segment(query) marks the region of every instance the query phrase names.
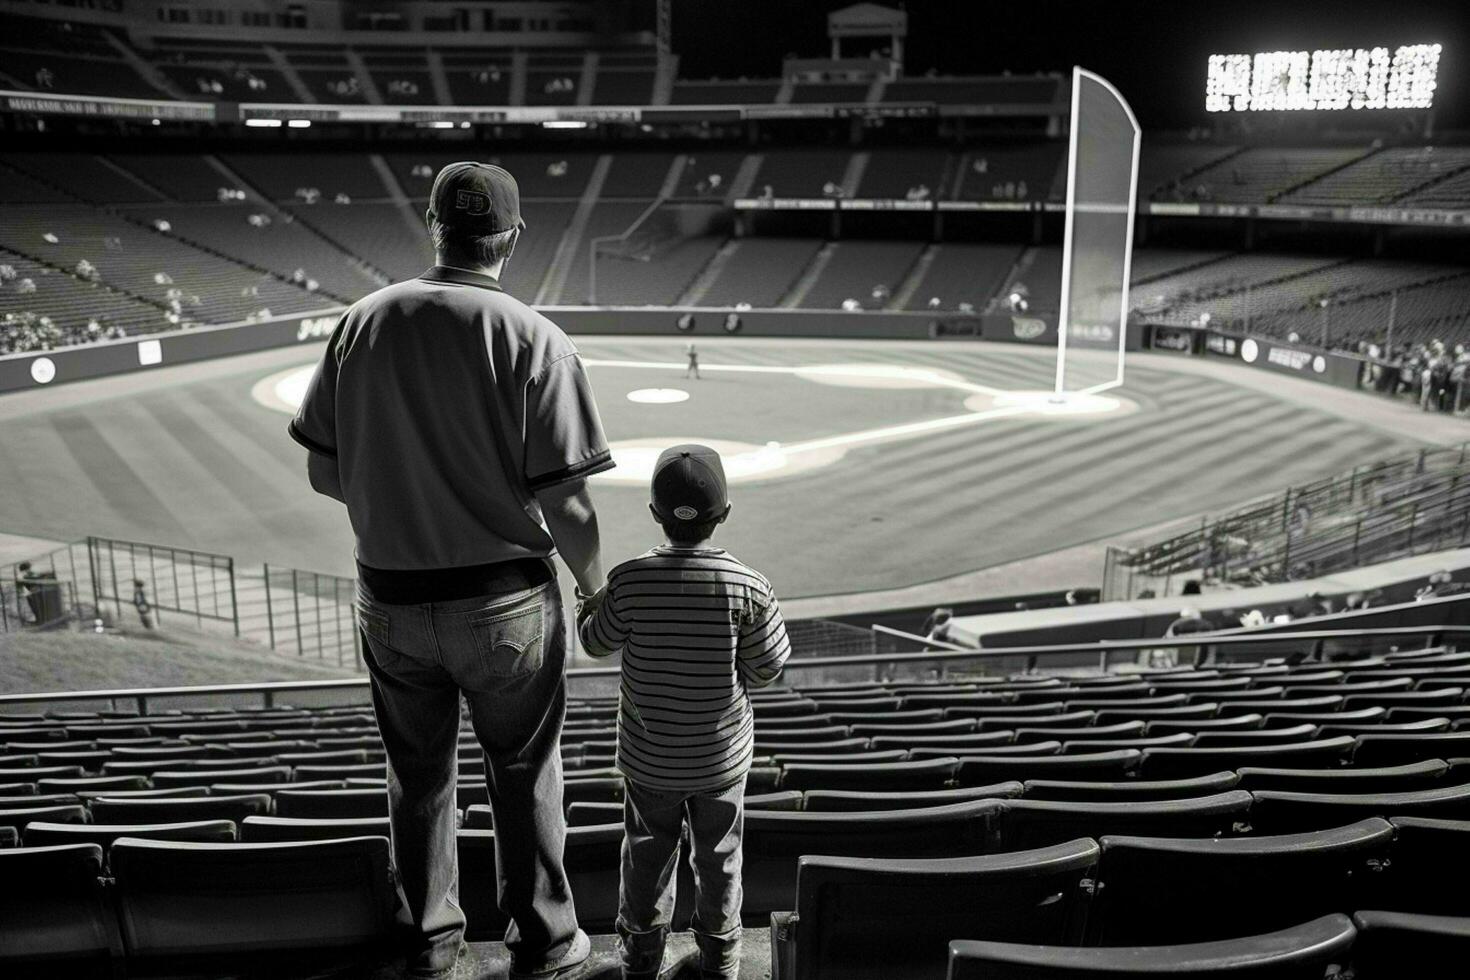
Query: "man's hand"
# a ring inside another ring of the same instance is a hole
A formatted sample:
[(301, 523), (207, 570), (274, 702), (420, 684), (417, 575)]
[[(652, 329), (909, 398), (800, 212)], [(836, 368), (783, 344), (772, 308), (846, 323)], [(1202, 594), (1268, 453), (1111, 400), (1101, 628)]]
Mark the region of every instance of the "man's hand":
[(578, 588), (576, 594), (576, 619), (579, 629), (584, 622), (594, 616), (606, 597), (606, 586), (604, 586), (591, 595), (586, 595)]

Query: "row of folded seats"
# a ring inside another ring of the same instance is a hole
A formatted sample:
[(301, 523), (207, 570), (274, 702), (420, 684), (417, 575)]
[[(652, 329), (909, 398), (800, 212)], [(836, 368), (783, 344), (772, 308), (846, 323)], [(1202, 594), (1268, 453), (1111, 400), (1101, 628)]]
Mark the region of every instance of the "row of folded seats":
[[(910, 918), (947, 920), (923, 903), (929, 895), (970, 923), (929, 945), (932, 961), (913, 976), (941, 976), (949, 940), (1124, 944), (1235, 937), (1353, 908), (1470, 914), (1445, 888), (1463, 872), (1420, 846), (1429, 837), (1470, 864), (1470, 731), (1465, 728), (1470, 655), (1431, 651), (1312, 666), (1263, 665), (1086, 678), (967, 678), (928, 684), (865, 684), (758, 692), (755, 699), (757, 760), (748, 787), (744, 918), (754, 925), (777, 913), (778, 963), (816, 948), (816, 962), (840, 962), (861, 940), (829, 937), (823, 916), (861, 924), (864, 896), (889, 895), (887, 914), (855, 930), (900, 939)], [(307, 947), (370, 950), (393, 903), (386, 855), (387, 809), (382, 748), (370, 713), (352, 707), (141, 715), (59, 712), (0, 719), (0, 846), (0, 880), (25, 884), (0, 890), (0, 901), (19, 905), (0, 916), (0, 962), (30, 962), (43, 950), (128, 957), (131, 972), (146, 974), (152, 964)], [(564, 737), (567, 867), (584, 922), (609, 929), (616, 911), (622, 782), (612, 764), (616, 699), (572, 701)], [(975, 912), (1013, 887), (1009, 878), (977, 879), (1009, 869), (1076, 865), (1093, 854), (1077, 888), (1048, 892), (1047, 912), (1066, 910), (1070, 931), (1038, 938), (998, 927), (1003, 918)], [(461, 738), (458, 839), (462, 882), (493, 882), (495, 850), (482, 758), (468, 731)], [(1273, 919), (1258, 898), (1244, 912), (1219, 897), (1246, 893), (1215, 879), (1252, 881), (1243, 864), (1320, 891), (1317, 905), (1294, 899)], [(498, 939), (506, 926), (489, 887), (466, 888), (462, 896), (472, 939)], [(36, 940), (37, 893), (71, 906), (46, 913), (97, 941)], [(1351, 891), (1328, 882), (1303, 855), (1360, 854)], [(835, 892), (812, 877), (827, 859), (872, 876), (860, 888)], [(28, 882), (62, 883), (78, 861), (106, 884), (69, 891)], [(1133, 848), (1168, 855), (1135, 869), (1116, 840), (1168, 838)], [(866, 974), (798, 967), (788, 976), (905, 975), (892, 965)], [(687, 924), (692, 882), (685, 880), (676, 924)], [(1156, 887), (1164, 868), (1206, 865)], [(1168, 924), (1173, 911), (1189, 910), (1195, 933)], [(326, 910), (331, 914), (305, 915), (295, 899), (303, 894)], [(296, 897), (277, 906), (267, 899), (281, 889)], [(82, 929), (83, 905), (98, 919)]]

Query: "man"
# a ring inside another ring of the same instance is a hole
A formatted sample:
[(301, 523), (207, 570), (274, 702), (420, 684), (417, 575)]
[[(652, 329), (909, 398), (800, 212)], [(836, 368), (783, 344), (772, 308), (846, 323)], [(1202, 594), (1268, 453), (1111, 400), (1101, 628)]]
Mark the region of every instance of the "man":
[(693, 343), (689, 343), (686, 348), (686, 353), (687, 363), (685, 375), (685, 379), (692, 377), (697, 380), (701, 379), (699, 368), (699, 362), (697, 349)]
[(421, 276), (376, 291), (343, 314), (289, 431), (309, 452), (308, 474), (315, 490), (345, 502), (357, 541), (359, 623), (377, 718), (386, 749), (393, 851), (411, 927), (410, 976), (449, 977), (459, 953), (466, 920), (457, 902), (455, 789), (461, 691), (484, 756), (496, 837), (499, 906), (511, 920), (506, 936), (514, 978), (577, 976), (590, 948), (579, 927), (562, 862), (565, 834), (559, 740), (565, 713), (566, 628), (550, 555), (558, 550), (583, 594), (592, 595), (603, 582), (597, 520), (584, 478), (613, 466), (594, 400), (576, 349), (556, 325), (503, 292), (497, 282), (523, 231), (516, 180), (500, 167), (465, 161), (445, 166), (434, 182), (426, 215), (437, 264)]

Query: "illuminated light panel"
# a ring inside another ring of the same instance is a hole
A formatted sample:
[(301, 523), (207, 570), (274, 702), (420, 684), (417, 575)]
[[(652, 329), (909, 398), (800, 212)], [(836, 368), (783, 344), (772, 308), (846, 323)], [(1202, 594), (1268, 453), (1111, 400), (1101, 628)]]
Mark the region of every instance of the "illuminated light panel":
[(1438, 44), (1413, 44), (1396, 48), (1322, 49), (1314, 51), (1284, 51), (1210, 55), (1207, 66), (1206, 110), (1210, 112), (1388, 109), (1427, 109), (1432, 107), (1442, 46)]

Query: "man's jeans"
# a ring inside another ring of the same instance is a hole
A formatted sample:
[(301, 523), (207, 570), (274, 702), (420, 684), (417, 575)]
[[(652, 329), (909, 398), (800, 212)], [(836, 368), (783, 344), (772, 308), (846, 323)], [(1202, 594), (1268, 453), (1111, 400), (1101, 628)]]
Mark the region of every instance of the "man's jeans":
[[(379, 604), (360, 583), (357, 610), (377, 719), (386, 750), (392, 849), (416, 944), (410, 951), (410, 965), (433, 971), (453, 967), (466, 923), (459, 904), (456, 841), (456, 783), (461, 690), (484, 757), (494, 823), (499, 908), (512, 919), (505, 940), (518, 970), (531, 971), (564, 952), (577, 933), (576, 913), (563, 865), (565, 835), (560, 740), (566, 707), (564, 667), (567, 652), (561, 599), (554, 580), (537, 587), (471, 599), (416, 605)], [(491, 882), (474, 881), (467, 887), (488, 888)]]
[(742, 890), (741, 883), (744, 777), (736, 783), (718, 790), (694, 794), (645, 788), (630, 780), (626, 781), (624, 810), (625, 834), (622, 850), (620, 905), (617, 927), (622, 942), (625, 977), (655, 976), (661, 963), (674, 903), (674, 880), (682, 828), (687, 818), (697, 893), (692, 927), (705, 976), (737, 978), (740, 955)]

